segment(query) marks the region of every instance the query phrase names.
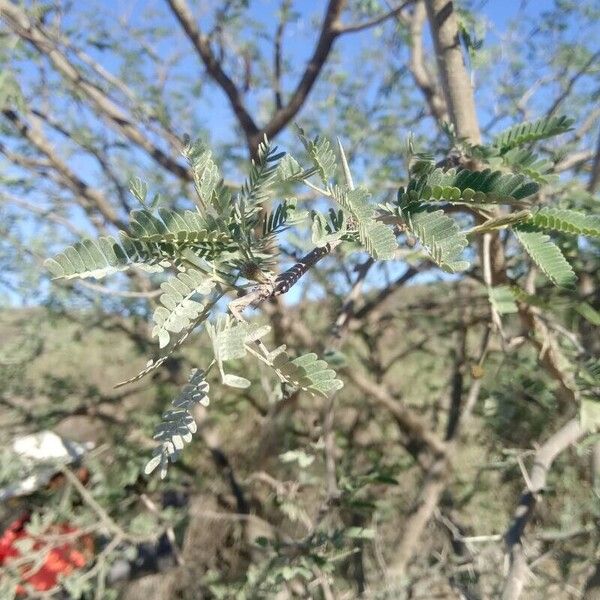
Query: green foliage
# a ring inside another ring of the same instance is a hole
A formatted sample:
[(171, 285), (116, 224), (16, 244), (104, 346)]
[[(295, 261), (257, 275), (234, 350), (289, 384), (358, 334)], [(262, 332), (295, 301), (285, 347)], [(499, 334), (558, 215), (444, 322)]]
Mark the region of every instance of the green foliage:
[(262, 232), (263, 238), (272, 237), (301, 222), (308, 216), (308, 211), (301, 211), (297, 210), (297, 202), (292, 199), (288, 199), (277, 205), (274, 211), (266, 214), (264, 218)]
[(156, 309), (153, 316), (155, 324), (151, 335), (158, 337), (161, 349), (170, 343), (170, 333), (179, 333), (187, 331), (196, 326), (202, 316), (208, 316), (205, 311), (206, 305), (200, 301), (201, 297), (207, 295), (213, 290), (215, 283), (198, 270), (192, 268), (180, 273), (160, 285), (164, 292), (160, 297), (161, 306)]
[(150, 272), (158, 272), (164, 270), (159, 263), (163, 257), (162, 249), (156, 244), (147, 244), (132, 238), (121, 231), (121, 243), (111, 236), (98, 238), (98, 240), (85, 239), (70, 246), (52, 259), (47, 259), (44, 264), (56, 279), (89, 278), (99, 279), (108, 275), (134, 267)]
[(384, 260), (393, 259), (397, 248), (395, 236), (389, 227), (382, 223), (375, 220), (376, 215), (374, 206), (369, 202), (370, 194), (365, 188), (359, 187), (355, 189), (350, 189), (335, 185), (332, 189), (332, 196), (341, 207), (348, 213), (348, 217), (356, 226), (360, 241), (373, 258)]
[(490, 163), (495, 165), (499, 163), (507, 167), (512, 171), (522, 173), (538, 183), (543, 184), (553, 183), (558, 180), (558, 176), (549, 173), (553, 166), (551, 161), (540, 157), (529, 149), (517, 147), (508, 151), (497, 158), (493, 157), (490, 158)]
[(523, 145), (529, 143), (556, 136), (570, 130), (574, 120), (564, 116), (550, 117), (542, 118), (533, 122), (527, 122), (516, 125), (497, 135), (492, 142), (492, 145), (500, 155), (512, 149)]
[(539, 188), (538, 184), (529, 180), (522, 174), (509, 174), (487, 169), (480, 171), (473, 171), (466, 169), (454, 169), (444, 170), (439, 168), (411, 180), (406, 191), (402, 190), (399, 196), (401, 202), (406, 203), (414, 201), (436, 201), (510, 204), (521, 200), (536, 193)]
[(506, 314), (515, 313), (519, 310), (515, 301), (515, 296), (511, 287), (506, 285), (500, 285), (498, 286), (490, 287), (488, 290), (489, 301), (499, 315)]
[(578, 212), (573, 210), (547, 207), (543, 207), (533, 214), (527, 223), (542, 230), (551, 230), (566, 233), (600, 238), (600, 215), (590, 215)]
[(151, 474), (155, 469), (159, 468), (161, 478), (166, 477), (169, 460), (174, 463), (186, 443), (190, 442), (197, 429), (195, 421), (191, 411), (196, 405), (208, 406), (209, 402), (208, 394), (209, 386), (205, 379), (205, 373), (201, 370), (194, 370), (191, 374), (189, 381), (182, 389), (180, 393), (172, 402), (172, 407), (164, 413), (162, 421), (157, 427), (153, 438), (161, 443), (155, 450), (152, 458), (147, 464), (144, 470), (145, 474)]
[[(376, 205), (365, 186), (355, 186), (343, 149), (339, 147), (345, 184), (333, 183), (337, 158), (327, 138), (308, 139), (301, 130), (300, 135), (313, 166), (307, 169), (290, 156), (279, 152), (265, 140), (259, 145), (247, 179), (237, 194), (224, 188), (221, 175), (209, 149), (200, 143), (186, 145), (184, 152), (193, 174), (197, 196), (195, 211), (154, 208), (157, 198), (147, 205), (147, 185), (139, 179), (132, 180), (131, 191), (144, 208), (131, 212), (128, 232), (121, 232), (121, 242), (111, 237), (80, 241), (45, 263), (56, 278), (102, 277), (134, 266), (157, 273), (166, 269), (176, 271), (161, 284), (162, 294), (154, 314), (153, 336), (158, 338), (160, 353), (137, 375), (119, 385), (135, 381), (160, 367), (200, 323), (205, 323), (214, 358), (207, 370), (216, 364), (222, 385), (241, 389), (251, 387), (251, 380), (228, 371), (230, 365), (249, 356), (268, 366), (285, 387), (329, 397), (343, 386), (327, 362), (310, 353), (291, 359), (284, 345), (270, 352), (261, 340), (270, 330), (242, 320), (231, 304), (231, 316), (216, 308), (227, 293), (238, 295), (259, 282), (267, 299), (277, 278), (272, 271), (282, 234), (305, 219), (307, 212), (298, 210), (295, 199), (283, 199), (268, 213), (263, 205), (272, 196), (276, 185), (303, 182), (337, 204), (325, 213), (312, 210), (312, 243), (330, 252), (341, 242), (357, 243), (376, 260), (393, 260), (397, 251), (396, 235), (390, 225), (416, 239), (437, 266), (450, 273), (465, 270), (470, 265), (463, 257), (470, 238), (479, 233), (505, 227), (511, 228), (529, 255), (552, 282), (563, 287), (573, 284), (575, 273), (546, 231), (597, 236), (600, 231), (599, 218), (564, 209), (546, 208), (494, 215), (487, 205), (520, 203), (539, 191), (539, 184), (524, 173), (510, 173), (489, 169), (479, 170), (435, 168), (433, 157), (408, 150), (414, 158), (407, 187), (399, 190), (396, 204)], [(205, 381), (196, 374), (184, 390), (184, 400), (175, 400), (175, 409), (166, 413), (156, 436), (162, 444), (150, 464), (150, 471), (160, 465), (161, 475), (191, 436), (193, 425), (189, 411), (192, 401), (192, 389), (204, 390)], [(518, 152), (519, 145), (563, 130), (569, 122), (561, 120), (519, 129), (500, 137), (495, 151), (509, 161), (527, 163), (534, 172), (532, 155)], [(469, 210), (488, 219), (465, 234), (438, 202), (469, 204)], [(517, 295), (507, 285), (489, 289), (489, 300), (498, 314), (515, 313)], [(324, 190), (307, 181), (316, 173), (321, 177)], [(240, 277), (249, 283), (239, 286)]]
[(312, 241), (316, 246), (321, 247), (341, 239), (351, 240), (355, 240), (355, 235), (348, 231), (348, 221), (346, 213), (342, 210), (337, 211), (329, 209), (327, 216), (317, 211), (312, 211)]
[(224, 252), (232, 247), (232, 241), (228, 233), (214, 228), (216, 224), (213, 220), (209, 223), (197, 212), (189, 211), (179, 212), (161, 208), (158, 212), (158, 217), (146, 210), (134, 210), (130, 216), (130, 236), (134, 239), (145, 242), (158, 242), (162, 245), (173, 244), (179, 249), (186, 247), (193, 248), (199, 256), (215, 256)]
[(212, 157), (212, 151), (200, 142), (186, 144), (183, 154), (188, 161), (192, 170), (197, 197), (200, 209), (205, 210), (211, 206), (218, 205), (219, 194), (222, 183), (222, 178), (218, 167)]
[(468, 242), (466, 236), (460, 231), (456, 222), (441, 210), (431, 210), (425, 205), (412, 202), (405, 204), (399, 204), (399, 214), (403, 219), (407, 231), (418, 238), (424, 248), (434, 262), (444, 270), (448, 272), (456, 272), (464, 270), (469, 266), (468, 261), (460, 260)]
[(307, 151), (308, 155), (321, 179), (323, 183), (327, 186), (334, 175), (337, 168), (336, 157), (331, 144), (327, 138), (318, 136), (312, 140), (306, 137), (302, 129), (298, 128), (299, 137)]
[(258, 146), (256, 160), (252, 160), (250, 171), (246, 180), (243, 184), (241, 190), (241, 196), (251, 208), (266, 201), (269, 197), (272, 184), (275, 182), (278, 168), (278, 162), (286, 153), (277, 153), (277, 147), (271, 147), (266, 137)]
[(576, 275), (558, 247), (551, 239), (549, 235), (537, 231), (533, 231), (523, 226), (518, 226), (515, 230), (515, 235), (533, 261), (540, 269), (554, 284), (564, 287), (571, 287), (576, 279)]
[(306, 173), (295, 159), (289, 154), (285, 154), (285, 156), (280, 160), (278, 168), (278, 178), (282, 183), (297, 182), (301, 181), (306, 177)]
[[(219, 369), (222, 383), (231, 387), (240, 388), (246, 388), (250, 386), (251, 382), (244, 378), (234, 375), (225, 373), (223, 363), (230, 360), (244, 358), (247, 352), (246, 345), (248, 343), (251, 330), (251, 326), (243, 322), (236, 322), (227, 315), (219, 315), (214, 324), (207, 323), (207, 332), (212, 342), (215, 359)], [(266, 333), (269, 331), (264, 331), (261, 333)]]
[(314, 395), (320, 395), (327, 397), (343, 387), (343, 382), (337, 378), (334, 370), (330, 369), (326, 361), (318, 359), (317, 355), (313, 353), (306, 354), (291, 361), (283, 346), (272, 352), (268, 357), (271, 364), (283, 381), (293, 387), (309, 392)]

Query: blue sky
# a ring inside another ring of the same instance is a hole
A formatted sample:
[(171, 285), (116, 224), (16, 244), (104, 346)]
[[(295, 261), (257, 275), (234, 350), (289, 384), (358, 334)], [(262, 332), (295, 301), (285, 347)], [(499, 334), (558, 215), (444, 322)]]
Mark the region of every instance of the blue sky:
[[(485, 45), (489, 46), (499, 42), (510, 22), (517, 18), (534, 23), (543, 12), (551, 8), (554, 3), (550, 0), (488, 0), (472, 2), (477, 14), (484, 18), (487, 23), (485, 31)], [(310, 56), (318, 33), (310, 19), (321, 15), (326, 5), (325, 0), (317, 1), (296, 0), (292, 7), (301, 14), (301, 18), (287, 27), (285, 38), (285, 53), (300, 69)], [(215, 86), (214, 92), (198, 99), (198, 111), (214, 142), (232, 141), (232, 114), (224, 93)], [(161, 0), (141, 0), (129, 1), (109, 0), (98, 4), (100, 13), (109, 21), (116, 16), (127, 16), (133, 24), (142, 24), (144, 14), (158, 11), (160, 23), (167, 27), (179, 27)], [(345, 67), (351, 69), (363, 50), (376, 42), (377, 31), (372, 29), (336, 39), (335, 48)], [(263, 23), (268, 31), (273, 32), (277, 25), (277, 11), (280, 4), (279, 0), (256, 0), (250, 3), (249, 17)], [(190, 6), (197, 7), (197, 13), (205, 16), (199, 20), (205, 32), (211, 28), (210, 13), (221, 3), (209, 0), (204, 2), (190, 2)], [(203, 70), (190, 46), (189, 59), (181, 63), (191, 77), (197, 77)], [(289, 92), (296, 83), (297, 76), (284, 79), (284, 86)], [(110, 68), (110, 60), (107, 64), (107, 55), (98, 53), (98, 57)], [(270, 41), (268, 48), (265, 41), (261, 46), (267, 54), (271, 52)], [(382, 11), (387, 10), (387, 3), (381, 0)], [(162, 47), (167, 54), (169, 47)], [(250, 95), (249, 102), (254, 98)], [(156, 49), (161, 50), (160, 44)]]
[[(516, 19), (530, 29), (543, 20), (543, 14), (554, 6), (555, 2), (548, 0), (474, 1), (470, 5), (485, 22), (484, 50), (495, 46), (505, 38), (509, 25)], [(109, 32), (118, 30), (118, 17), (127, 17), (132, 24), (141, 26), (147, 13), (156, 13), (155, 22), (166, 28), (179, 29), (163, 0), (108, 1), (92, 0), (73, 5), (75, 11), (95, 15), (99, 24)], [(305, 62), (312, 52), (318, 32), (315, 23), (319, 21), (327, 2), (311, 2), (296, 0), (293, 5), (302, 16), (287, 28), (285, 39), (285, 55), (296, 67), (294, 75), (283, 81), (288, 92), (292, 89)], [(226, 143), (236, 139), (233, 116), (225, 96), (215, 85), (199, 96), (195, 103), (195, 113), (208, 131), (213, 142)], [(336, 54), (344, 69), (350, 73), (364, 51), (378, 44), (376, 28), (359, 33), (343, 36), (336, 41)], [(253, 0), (248, 19), (255, 19), (263, 23), (267, 31), (273, 32), (277, 25), (278, 0)], [(193, 80), (204, 77), (204, 71), (188, 41), (182, 35), (180, 42), (187, 55), (178, 68), (178, 75)], [(493, 115), (495, 98), (490, 86), (478, 85), (478, 109), (483, 124)], [(92, 160), (75, 158), (72, 163), (84, 178), (93, 181), (96, 167)], [(107, 68), (117, 73), (120, 64), (110, 53), (91, 50), (91, 53)], [(189, 0), (199, 15), (208, 14), (220, 3), (207, 1), (195, 3)], [(541, 113), (550, 99), (547, 91), (541, 90), (534, 100)], [(575, 42), (580, 34), (577, 22), (564, 23), (569, 37)], [(141, 172), (137, 173), (143, 177), (145, 168), (148, 172), (153, 168), (152, 161), (140, 156)], [(166, 55), (173, 49), (160, 43), (154, 48), (161, 56)], [(210, 17), (200, 17), (201, 26), (206, 30), (211, 26)], [(271, 53), (270, 41), (260, 41), (261, 49)], [(308, 102), (317, 95), (318, 86), (327, 84), (324, 75)], [(285, 134), (276, 141), (285, 148), (287, 140)], [(37, 193), (37, 200), (43, 203), (43, 187)], [(249, 97), (250, 108), (257, 97), (255, 93)], [(376, 90), (366, 87), (364, 94), (373, 94)], [(382, 10), (387, 10), (386, 3), (381, 1)], [(359, 20), (351, 17), (346, 15), (345, 20)], [(297, 119), (302, 124), (302, 112)], [(511, 123), (501, 123), (500, 128)], [(85, 222), (76, 218), (81, 225)], [(65, 24), (70, 24), (67, 16)]]

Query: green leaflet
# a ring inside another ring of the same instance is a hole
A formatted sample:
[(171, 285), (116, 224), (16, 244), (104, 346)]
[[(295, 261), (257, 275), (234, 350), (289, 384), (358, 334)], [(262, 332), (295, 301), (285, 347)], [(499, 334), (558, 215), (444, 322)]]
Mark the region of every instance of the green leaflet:
[(488, 297), (491, 304), (498, 314), (509, 314), (518, 312), (518, 308), (515, 299), (515, 294), (510, 286), (506, 285), (501, 285), (488, 288)]
[(343, 382), (337, 378), (334, 370), (330, 369), (326, 361), (318, 359), (316, 354), (310, 353), (291, 360), (283, 348), (272, 353), (272, 366), (283, 380), (291, 386), (307, 391), (312, 394), (327, 397), (343, 387)]
[(538, 184), (529, 180), (522, 174), (509, 174), (489, 169), (481, 171), (471, 171), (467, 169), (454, 169), (444, 170), (438, 168), (415, 179), (411, 180), (406, 191), (401, 188), (398, 195), (400, 201), (405, 204), (409, 202), (422, 201), (437, 201), (510, 204), (519, 201), (537, 192), (539, 188)]
[(249, 324), (235, 321), (227, 315), (220, 314), (214, 324), (206, 323), (207, 332), (212, 342), (215, 359), (221, 376), (221, 380), (224, 385), (239, 388), (246, 388), (252, 385), (250, 381), (242, 377), (225, 373), (223, 362), (245, 357), (247, 351), (246, 344), (258, 339), (268, 332), (268, 328), (253, 326)]
[(417, 237), (434, 262), (444, 270), (448, 272), (456, 272), (466, 270), (470, 264), (466, 261), (460, 260), (464, 250), (468, 244), (467, 237), (460, 231), (456, 222), (441, 210), (430, 212), (428, 208), (414, 203), (400, 207), (401, 215), (404, 219), (408, 231)]
[(308, 211), (300, 211), (296, 209), (297, 204), (295, 199), (288, 199), (277, 205), (275, 210), (265, 215), (263, 222), (263, 237), (272, 236), (283, 231), (288, 228), (304, 220), (308, 216)]
[(166, 347), (170, 342), (170, 333), (180, 333), (195, 327), (198, 323), (199, 318), (205, 309), (205, 304), (201, 303), (198, 297), (209, 294), (215, 286), (214, 282), (206, 278), (204, 274), (194, 268), (180, 273), (160, 285), (164, 292), (159, 299), (162, 306), (157, 307), (153, 316), (155, 324), (151, 334), (158, 337), (160, 348)]
[(287, 152), (284, 157), (279, 161), (277, 177), (282, 182), (291, 182), (302, 181), (305, 177), (305, 172), (297, 161)]
[(222, 179), (219, 169), (212, 157), (212, 152), (202, 143), (198, 141), (187, 145), (183, 152), (184, 157), (187, 159), (191, 167), (194, 179), (195, 188), (198, 196), (200, 209), (206, 211), (207, 207), (214, 204)]
[(590, 323), (597, 327), (600, 327), (600, 313), (592, 307), (589, 303), (585, 302), (580, 302), (575, 308), (576, 311)]
[(251, 206), (258, 205), (268, 200), (272, 186), (277, 177), (279, 161), (286, 153), (277, 153), (277, 147), (271, 147), (265, 135), (264, 141), (261, 142), (257, 150), (257, 159), (252, 161), (250, 171), (246, 180), (243, 184), (240, 192), (241, 196), (246, 203)]
[(316, 211), (312, 211), (311, 241), (318, 247), (322, 247), (339, 239), (354, 239), (356, 234), (349, 234), (347, 227), (347, 217), (343, 210), (336, 211), (330, 208), (328, 215), (330, 220), (324, 215)]
[(205, 255), (219, 254), (233, 247), (233, 243), (229, 235), (224, 230), (225, 226), (219, 223), (209, 222), (196, 211), (189, 211), (179, 212), (163, 208), (158, 208), (158, 216), (147, 210), (134, 210), (130, 216), (130, 234), (132, 238), (143, 241), (191, 246), (201, 251)]
[(600, 238), (600, 215), (588, 215), (567, 209), (544, 207), (531, 216), (527, 223), (544, 230), (551, 230), (578, 235), (583, 235)]
[(529, 255), (533, 261), (552, 282), (556, 285), (564, 287), (571, 287), (576, 279), (576, 275), (558, 247), (551, 239), (548, 235), (541, 232), (531, 230), (522, 226), (514, 228), (515, 235)]
[(196, 405), (209, 406), (209, 385), (206, 380), (204, 371), (194, 369), (187, 384), (183, 387), (180, 393), (172, 402), (172, 408), (165, 411), (161, 422), (156, 428), (154, 437), (160, 444), (153, 453), (153, 457), (146, 465), (144, 471), (147, 475), (151, 474), (156, 468), (160, 468), (160, 476), (162, 480), (166, 477), (169, 461), (174, 462), (186, 443), (191, 442), (192, 434), (196, 432), (197, 427), (191, 411)]
[(143, 205), (145, 203), (148, 191), (147, 183), (139, 177), (133, 177), (129, 183), (129, 190), (134, 197)]
[(558, 176), (549, 173), (553, 166), (552, 162), (546, 159), (540, 157), (530, 150), (525, 148), (513, 148), (500, 157), (490, 157), (489, 162), (494, 165), (498, 163), (506, 165), (512, 170), (522, 173), (541, 184), (547, 184), (558, 180)]
[(600, 359), (596, 358), (592, 358), (581, 365), (576, 375), (576, 383), (581, 396), (580, 418), (583, 427), (589, 431), (598, 431), (600, 427)]
[(150, 272), (159, 272), (164, 269), (158, 263), (161, 259), (161, 249), (155, 244), (147, 244), (130, 238), (122, 232), (120, 244), (113, 236), (101, 237), (96, 240), (86, 239), (69, 246), (53, 258), (48, 259), (43, 263), (56, 279), (89, 278), (100, 279), (108, 275), (134, 267)]
[(328, 186), (330, 179), (334, 176), (336, 169), (336, 157), (331, 144), (327, 138), (318, 136), (312, 140), (308, 139), (304, 134), (304, 131), (298, 127), (298, 133), (299, 137), (307, 151), (310, 159), (324, 184)]
[(495, 137), (492, 144), (498, 153), (502, 154), (511, 149), (527, 143), (555, 136), (563, 133), (569, 130), (574, 120), (564, 116), (547, 117), (531, 122), (521, 123), (506, 130)]
[(388, 260), (394, 258), (397, 247), (395, 235), (388, 226), (375, 220), (375, 207), (369, 202), (370, 194), (363, 186), (352, 190), (339, 186), (334, 186), (331, 191), (333, 197), (348, 215), (348, 220), (352, 219), (355, 223), (361, 243), (374, 258), (381, 260)]

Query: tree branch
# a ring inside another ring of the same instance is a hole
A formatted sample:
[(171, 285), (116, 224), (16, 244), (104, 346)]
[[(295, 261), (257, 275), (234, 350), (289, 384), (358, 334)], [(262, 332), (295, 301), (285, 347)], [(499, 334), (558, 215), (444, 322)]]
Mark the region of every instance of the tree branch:
[(527, 575), (527, 565), (522, 544), (522, 539), (525, 527), (530, 520), (541, 493), (546, 485), (547, 474), (557, 456), (581, 438), (585, 432), (578, 417), (568, 422), (542, 445), (536, 453), (532, 467), (529, 474), (530, 488), (524, 491), (514, 515), (513, 521), (506, 534), (505, 539), (508, 549), (510, 565), (503, 592), (503, 600), (518, 600), (523, 589)]
[(128, 139), (143, 149), (159, 164), (181, 179), (191, 181), (192, 177), (188, 169), (173, 159), (151, 141), (115, 103), (97, 86), (85, 78), (60, 49), (57, 43), (41, 24), (35, 24), (21, 8), (7, 0), (0, 0), (0, 15), (6, 22), (10, 29), (22, 39), (34, 46), (38, 52), (46, 57), (62, 76), (66, 80), (84, 97), (88, 100), (101, 115), (106, 118), (109, 124)]
[(244, 105), (240, 93), (235, 84), (223, 69), (221, 63), (215, 56), (211, 48), (209, 38), (201, 32), (189, 7), (186, 0), (166, 0), (173, 14), (181, 26), (203, 62), (209, 75), (221, 88), (227, 96), (240, 125), (245, 133), (248, 142), (256, 137), (260, 137), (258, 127)]
[(334, 42), (340, 32), (339, 18), (347, 0), (329, 0), (326, 10), (318, 40), (312, 55), (307, 64), (299, 82), (286, 105), (276, 112), (272, 118), (258, 134), (253, 144), (258, 145), (262, 135), (266, 134), (268, 138), (273, 138), (293, 119), (302, 107), (321, 71), (331, 51)]
[(414, 411), (400, 402), (388, 391), (386, 387), (368, 379), (355, 369), (348, 369), (343, 372), (354, 385), (368, 396), (387, 409), (396, 421), (401, 429), (415, 445), (427, 448), (435, 456), (446, 455), (446, 445), (442, 439), (438, 437)]
[(291, 4), (291, 0), (284, 0), (281, 6), (280, 12), (280, 16), (274, 39), (274, 82), (275, 106), (276, 111), (282, 109), (283, 103), (281, 83), (282, 73), (282, 57), (283, 51), (282, 46), (283, 36), (288, 17), (288, 12)]
[(426, 11), (424, 3), (420, 1), (415, 6), (412, 16), (404, 20), (409, 22), (410, 34), (410, 59), (409, 68), (415, 82), (423, 94), (429, 108), (431, 115), (435, 118), (438, 123), (449, 120), (445, 102), (438, 92), (437, 88), (430, 75), (426, 67), (423, 43), (423, 26), (426, 16)]
[(23, 137), (27, 139), (39, 152), (45, 156), (52, 168), (60, 177), (64, 183), (73, 193), (86, 210), (96, 210), (110, 223), (119, 228), (125, 228), (125, 223), (120, 219), (108, 200), (100, 191), (91, 187), (72, 171), (69, 166), (60, 159), (43, 133), (40, 127), (36, 127), (22, 120), (14, 111), (6, 109), (1, 112), (13, 125)]
[(414, 2), (416, 0), (408, 0), (396, 7), (391, 9), (387, 12), (372, 18), (362, 23), (352, 24), (338, 27), (338, 34), (340, 35), (350, 33), (360, 32), (378, 25), (393, 17), (397, 17), (402, 10)]
[(481, 136), (474, 101), (472, 85), (465, 66), (458, 33), (458, 24), (452, 0), (426, 0), (426, 5), (443, 88), (451, 118), (459, 138), (464, 138), (475, 145), (481, 143)]

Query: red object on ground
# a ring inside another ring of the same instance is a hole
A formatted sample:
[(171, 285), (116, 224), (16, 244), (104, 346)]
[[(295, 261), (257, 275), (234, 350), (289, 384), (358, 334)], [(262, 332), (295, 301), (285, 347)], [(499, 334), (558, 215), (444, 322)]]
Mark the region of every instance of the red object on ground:
[[(11, 561), (21, 557), (21, 553), (14, 543), (19, 540), (28, 538), (33, 540), (33, 550), (47, 552), (44, 561), (38, 569), (32, 572), (33, 564), (26, 564), (19, 567), (22, 581), (38, 591), (47, 591), (57, 586), (59, 576), (68, 574), (85, 566), (93, 552), (93, 539), (87, 533), (77, 537), (77, 529), (67, 524), (54, 525), (40, 537), (33, 537), (27, 532), (25, 527), (29, 519), (29, 514), (13, 521), (0, 537), (0, 565), (9, 565)], [(73, 538), (64, 543), (58, 543), (55, 547), (43, 539), (47, 536), (57, 536), (63, 534), (74, 534)], [(25, 587), (19, 585), (16, 592), (22, 595), (26, 593)]]

